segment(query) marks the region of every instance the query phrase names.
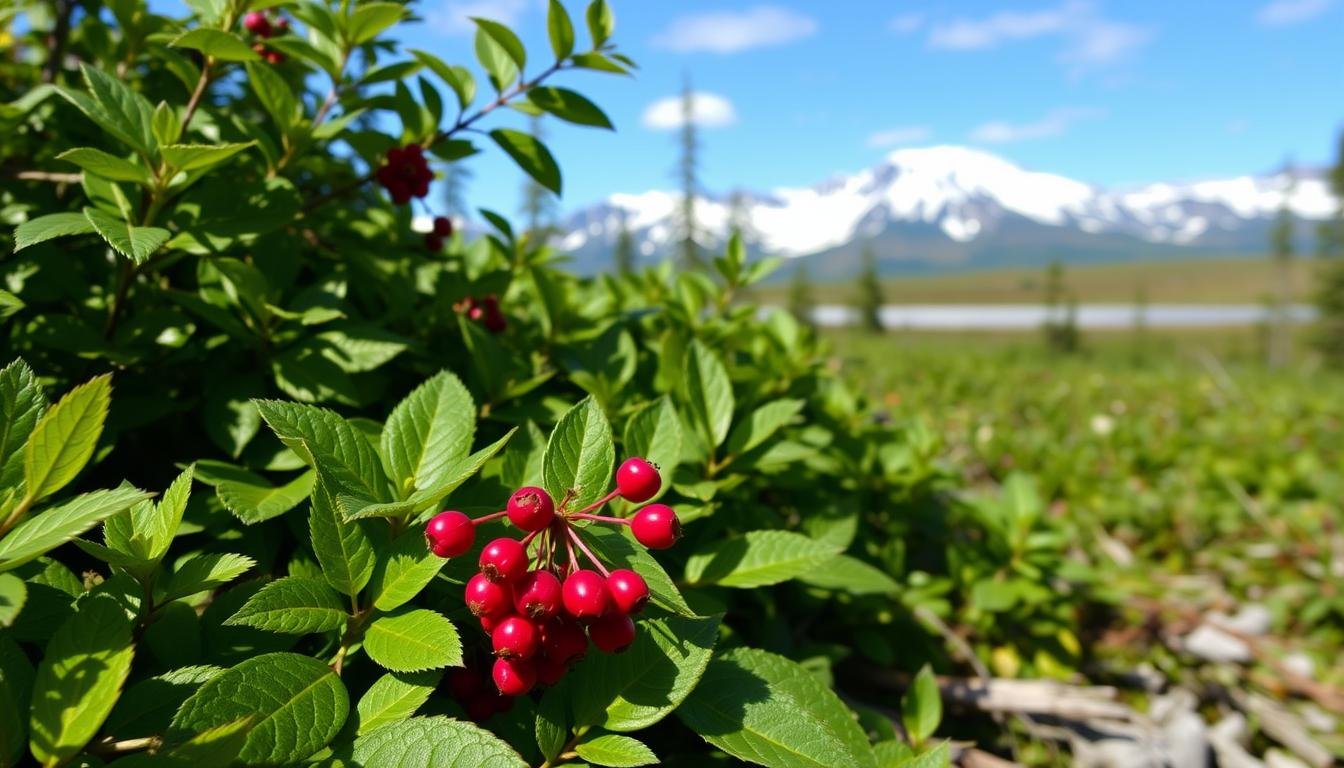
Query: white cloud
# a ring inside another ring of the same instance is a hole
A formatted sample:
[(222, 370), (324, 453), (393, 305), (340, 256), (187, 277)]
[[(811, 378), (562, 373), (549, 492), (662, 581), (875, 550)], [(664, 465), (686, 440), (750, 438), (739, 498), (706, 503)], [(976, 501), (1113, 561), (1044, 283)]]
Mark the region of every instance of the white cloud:
[(1259, 24), (1267, 26), (1283, 26), (1292, 25), (1312, 19), (1326, 12), (1333, 5), (1333, 0), (1273, 0), (1260, 8), (1256, 15), (1256, 20)]
[(1084, 120), (1099, 117), (1103, 114), (1100, 110), (1089, 108), (1060, 108), (1051, 111), (1038, 120), (1025, 123), (1012, 123), (1000, 120), (987, 122), (975, 128), (969, 135), (971, 140), (980, 143), (1008, 143), (1054, 137), (1062, 135), (1075, 123)]
[(783, 44), (811, 36), (817, 31), (818, 25), (814, 18), (777, 6), (760, 5), (738, 11), (715, 11), (679, 17), (653, 39), (654, 45), (680, 52), (708, 52), (724, 54), (734, 53), (749, 49)]
[(928, 139), (933, 134), (928, 126), (901, 126), (874, 132), (869, 135), (866, 142), (869, 147), (878, 148), (885, 148), (922, 142)]
[[(691, 120), (695, 125), (705, 128), (721, 127), (734, 124), (737, 118), (733, 105), (726, 97), (706, 92), (691, 92)], [(682, 96), (678, 95), (659, 99), (648, 106), (642, 116), (642, 122), (645, 127), (655, 130), (673, 130), (683, 126), (685, 116)]]
[(925, 18), (923, 13), (913, 12), (899, 15), (891, 19), (889, 23), (889, 28), (893, 31), (899, 34), (908, 34), (916, 31), (923, 26)]
[(477, 26), (471, 21), (471, 17), (479, 17), (498, 21), (510, 26), (516, 26), (528, 9), (537, 4), (529, 0), (442, 0), (437, 6), (427, 10), (425, 16), (428, 24), (446, 34), (457, 35), (473, 35)]
[(1061, 60), (1079, 65), (1093, 65), (1111, 62), (1146, 43), (1152, 36), (1151, 30), (1138, 25), (1103, 17), (1091, 0), (1070, 0), (1056, 7), (1030, 12), (1004, 11), (978, 19), (961, 18), (933, 25), (928, 36), (928, 44), (931, 48), (950, 50), (978, 50), (996, 47), (1003, 43), (1047, 37), (1057, 37), (1065, 44), (1059, 55)]

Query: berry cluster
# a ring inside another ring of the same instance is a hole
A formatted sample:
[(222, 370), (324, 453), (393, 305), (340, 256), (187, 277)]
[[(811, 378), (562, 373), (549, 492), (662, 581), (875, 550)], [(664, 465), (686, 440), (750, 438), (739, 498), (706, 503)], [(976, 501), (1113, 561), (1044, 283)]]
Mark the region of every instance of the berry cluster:
[(497, 296), (491, 294), (481, 298), (469, 297), (454, 305), (454, 309), (460, 313), (465, 313), (470, 320), (480, 323), (491, 333), (501, 333), (507, 329), (507, 321), (501, 310)]
[(437, 252), (442, 250), (445, 240), (453, 234), (453, 225), (450, 219), (444, 216), (436, 216), (433, 221), (432, 230), (424, 235), (424, 243), (427, 250), (433, 252)]
[[(571, 666), (586, 654), (589, 643), (606, 653), (621, 653), (635, 640), (636, 628), (631, 616), (643, 610), (650, 596), (646, 582), (637, 572), (627, 569), (609, 570), (584, 541), (574, 521), (628, 525), (636, 540), (649, 549), (667, 549), (680, 537), (680, 524), (673, 509), (660, 503), (643, 506), (630, 519), (596, 515), (591, 512), (618, 497), (634, 503), (649, 501), (662, 486), (658, 469), (642, 458), (629, 458), (619, 467), (613, 492), (580, 510), (568, 511), (569, 495), (557, 506), (544, 489), (529, 486), (518, 489), (510, 496), (505, 510), (473, 519), (458, 511), (442, 511), (428, 522), (425, 535), (430, 549), (440, 557), (458, 557), (472, 548), (476, 525), (504, 517), (526, 534), (520, 540), (503, 536), (487, 543), (479, 557), (479, 571), (465, 586), (465, 602), (489, 636), (495, 659), (491, 673), (497, 692), (506, 697), (523, 696), (537, 684), (552, 685), (559, 681)], [(459, 697), (473, 716), (493, 706), (480, 691)], [(587, 559), (595, 570), (581, 567), (580, 556)]]
[(377, 170), (376, 175), (377, 182), (388, 191), (393, 202), (399, 205), (408, 203), (412, 197), (424, 198), (428, 195), (429, 185), (433, 178), (433, 174), (424, 155), (424, 148), (418, 144), (412, 144), (405, 147), (393, 147), (386, 150), (386, 163)]
[(273, 23), (264, 12), (259, 10), (247, 13), (242, 21), (245, 29), (256, 37), (260, 39), (253, 44), (253, 50), (270, 64), (275, 65), (285, 62), (285, 55), (279, 51), (269, 47), (262, 41), (276, 35), (282, 35), (288, 33), (289, 23), (285, 17), (279, 17)]

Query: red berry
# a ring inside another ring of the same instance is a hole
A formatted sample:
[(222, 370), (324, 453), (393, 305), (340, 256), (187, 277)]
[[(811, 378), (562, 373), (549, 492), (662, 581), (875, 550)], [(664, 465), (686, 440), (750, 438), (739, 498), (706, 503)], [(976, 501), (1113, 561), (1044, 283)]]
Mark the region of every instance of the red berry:
[(448, 689), (452, 696), (460, 702), (466, 704), (472, 699), (478, 697), (484, 690), (483, 680), (480, 674), (475, 670), (463, 668), (455, 668), (449, 671), (447, 678)]
[(537, 627), (531, 620), (518, 616), (511, 616), (502, 620), (491, 633), (492, 645), (496, 654), (502, 658), (529, 659), (536, 654), (540, 644), (540, 639)]
[(492, 333), (502, 333), (507, 327), (507, 321), (503, 314), (496, 309), (486, 311), (484, 323), (484, 327)]
[(493, 581), (483, 574), (478, 573), (469, 580), (465, 588), (464, 597), (468, 609), (477, 617), (487, 616), (498, 617), (511, 612), (513, 601), (511, 591), (508, 585)]
[(432, 232), (424, 234), (424, 244), (427, 251), (434, 252), (438, 252), (442, 250), (444, 243), (442, 237)]
[(643, 508), (636, 513), (631, 522), (631, 530), (637, 541), (646, 547), (652, 549), (667, 549), (674, 545), (681, 535), (681, 527), (674, 511), (670, 507), (660, 504), (652, 504)]
[(270, 37), (272, 30), (270, 22), (266, 15), (260, 11), (251, 11), (245, 15), (243, 22), (244, 28), (248, 31), (263, 38)]
[(661, 478), (656, 468), (649, 462), (642, 458), (632, 457), (623, 462), (617, 471), (615, 478), (617, 490), (623, 499), (635, 503), (641, 503), (654, 497), (661, 487)]
[(267, 63), (273, 65), (278, 65), (283, 63), (286, 59), (285, 55), (279, 51), (269, 50), (263, 55)]
[(541, 654), (547, 658), (568, 665), (576, 662), (586, 655), (589, 640), (581, 627), (571, 619), (558, 618), (541, 625)]
[(558, 683), (564, 676), (568, 669), (566, 664), (540, 655), (535, 661), (538, 683), (549, 686)]
[(505, 613), (499, 614), (486, 614), (478, 617), (483, 630), (487, 635), (491, 634), (493, 631), (509, 614)]
[(531, 532), (542, 530), (550, 524), (554, 517), (555, 508), (553, 500), (546, 491), (538, 487), (526, 486), (515, 491), (508, 500), (506, 508), (510, 521), (521, 530)]
[(649, 591), (645, 581), (636, 571), (625, 569), (619, 569), (611, 572), (607, 579), (607, 587), (611, 597), (613, 607), (622, 614), (636, 614), (642, 611), (649, 599)]
[(425, 534), (428, 547), (439, 557), (457, 557), (469, 550), (474, 542), (475, 528), (470, 518), (458, 511), (442, 511), (427, 522)]
[(562, 585), (558, 578), (548, 570), (530, 571), (515, 587), (513, 604), (518, 613), (535, 620), (541, 620), (553, 617), (559, 612), (562, 602)]
[(528, 555), (520, 541), (502, 536), (490, 542), (483, 550), (479, 561), (480, 571), (493, 581), (514, 582), (526, 575), (528, 567)]
[(499, 692), (505, 696), (521, 696), (529, 692), (536, 682), (536, 672), (534, 664), (527, 660), (508, 658), (499, 658), (494, 663), (492, 671), (492, 678)]
[(453, 231), (453, 225), (450, 219), (444, 216), (437, 216), (433, 221), (433, 229), (434, 233), (442, 237), (448, 237), (452, 235)]
[(605, 580), (600, 574), (590, 570), (578, 570), (567, 577), (563, 584), (562, 597), (565, 610), (572, 616), (579, 619), (590, 619), (602, 616), (608, 610), (610, 599)]
[(598, 619), (591, 623), (589, 627), (589, 635), (594, 645), (604, 652), (611, 653), (619, 653), (627, 649), (634, 641), (636, 634), (636, 629), (634, 623), (628, 616), (612, 613)]

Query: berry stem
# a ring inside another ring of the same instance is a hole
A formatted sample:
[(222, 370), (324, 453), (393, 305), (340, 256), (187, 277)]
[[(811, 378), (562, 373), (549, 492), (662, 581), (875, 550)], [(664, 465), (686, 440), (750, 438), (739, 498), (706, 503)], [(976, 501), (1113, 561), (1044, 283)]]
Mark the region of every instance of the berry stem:
[(471, 520), (473, 525), (478, 525), (502, 518), (507, 514), (507, 510), (503, 510), (493, 513)]
[(583, 542), (576, 531), (571, 527), (566, 527), (569, 538), (578, 548), (592, 563), (603, 577), (607, 577), (610, 575), (608, 570), (601, 562)]
[(595, 522), (607, 523), (619, 525), (630, 525), (630, 519), (609, 516), (605, 516), (582, 513), (574, 513), (567, 516), (571, 519), (585, 520)]
[(521, 543), (525, 549), (540, 533), (547, 529), (542, 529), (528, 533), (521, 541)]
[[(577, 556), (574, 549), (572, 536), (566, 536), (565, 541), (567, 556), (567, 573), (571, 573), (578, 569), (579, 564)], [(568, 533), (573, 533), (566, 524), (565, 528)]]
[(619, 496), (619, 490), (614, 490), (600, 499), (570, 515), (571, 517), (585, 514), (591, 512), (612, 501)]

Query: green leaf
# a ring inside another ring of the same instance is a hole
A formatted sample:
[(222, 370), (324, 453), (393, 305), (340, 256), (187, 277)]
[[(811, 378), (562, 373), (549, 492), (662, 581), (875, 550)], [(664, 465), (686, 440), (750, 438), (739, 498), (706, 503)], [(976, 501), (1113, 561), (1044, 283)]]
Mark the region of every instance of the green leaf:
[(352, 44), (357, 45), (370, 41), (386, 30), (402, 20), (406, 13), (406, 9), (402, 4), (390, 2), (365, 2), (356, 6), (350, 18), (347, 30), (348, 38)]
[(168, 728), (174, 714), (181, 704), (205, 682), (223, 672), (224, 668), (212, 666), (188, 666), (137, 682), (129, 686), (120, 698), (106, 722), (106, 730), (123, 738), (139, 738), (161, 734)]
[(524, 45), (514, 32), (506, 26), (498, 22), (482, 18), (472, 17), (472, 21), (506, 53), (520, 72), (526, 68), (526, 53)]
[(283, 443), (301, 457), (311, 467), (318, 470), (323, 480), (333, 483), (335, 491), (348, 492), (373, 501), (389, 500), (380, 458), (372, 443), (357, 429), (334, 412), (313, 406), (258, 399), (256, 403), (263, 418)]
[(390, 611), (408, 602), (421, 592), (441, 570), (446, 560), (435, 555), (428, 550), (422, 528), (413, 527), (400, 535), (389, 544), (386, 552), (380, 557), (369, 585), (369, 592), (373, 597), (374, 607), (382, 611)]
[(836, 544), (814, 540), (800, 534), (781, 530), (749, 531), (743, 536), (721, 541), (691, 556), (687, 561), (686, 580), (693, 584), (716, 584), (729, 587), (750, 588), (775, 584), (806, 574), (839, 554), (842, 548)]
[(27, 589), (23, 580), (10, 573), (0, 573), (0, 627), (11, 627), (27, 599)]
[(951, 764), (950, 749), (948, 744), (944, 742), (917, 755), (912, 755), (898, 762), (892, 764), (893, 768), (948, 768)]
[(567, 685), (563, 682), (547, 690), (542, 696), (537, 708), (534, 729), (535, 740), (544, 759), (554, 763), (568, 741), (570, 730), (568, 719), (568, 690)]
[(686, 377), (686, 392), (691, 409), (712, 446), (721, 445), (729, 432), (734, 406), (734, 398), (728, 374), (722, 362), (700, 340), (694, 339), (688, 348), (684, 369)]
[(490, 131), (490, 136), (514, 161), (523, 170), (542, 186), (558, 195), (562, 194), (562, 182), (560, 169), (553, 156), (544, 144), (531, 135), (517, 130), (500, 128)]
[(5, 320), (22, 310), (26, 305), (18, 296), (8, 290), (0, 289), (0, 321)]
[(216, 493), (222, 504), (244, 524), (251, 525), (280, 516), (296, 507), (311, 494), (317, 473), (309, 469), (285, 485), (272, 486), (258, 475), (246, 471), (245, 478), (222, 480), (216, 486)]
[(786, 658), (756, 649), (738, 648), (716, 657), (710, 664), (699, 684), (678, 710), (678, 718), (710, 744), (737, 758), (773, 768), (833, 768), (840, 766), (875, 768), (876, 762), (866, 736), (842, 701), (804, 668)]
[(255, 564), (254, 559), (242, 555), (226, 553), (211, 553), (196, 555), (183, 563), (169, 578), (163, 603), (213, 589), (228, 583), (252, 568)]
[(543, 483), (548, 492), (558, 504), (572, 492), (569, 508), (573, 510), (584, 508), (607, 494), (610, 488), (614, 471), (615, 451), (609, 423), (595, 399), (589, 396), (563, 415), (551, 433), (543, 460)]
[(381, 445), (387, 472), (397, 489), (404, 494), (414, 489), (432, 488), (444, 479), (446, 471), (469, 452), (474, 437), (476, 409), (470, 393), (454, 374), (443, 371), (426, 381), (414, 390), (393, 409), (382, 432)]
[(646, 728), (660, 721), (680, 705), (695, 686), (710, 660), (719, 625), (718, 617), (688, 618), (641, 619), (635, 642), (621, 654), (591, 654), (574, 669), (573, 674), (583, 684), (573, 686), (571, 706), (576, 725), (599, 725), (611, 731), (628, 732)]
[(168, 166), (179, 171), (197, 171), (211, 168), (220, 164), (242, 151), (255, 145), (255, 141), (217, 145), (173, 144), (161, 148), (162, 155)]
[(575, 66), (582, 69), (620, 74), (629, 74), (629, 70), (625, 66), (598, 52), (584, 52), (574, 54), (571, 59)]
[(190, 495), (194, 469), (193, 465), (187, 467), (171, 484), (156, 504), (143, 503), (131, 509), (132, 527), (135, 537), (145, 542), (144, 559), (157, 563), (167, 552), (181, 524)]
[(260, 60), (260, 56), (238, 35), (221, 30), (204, 27), (199, 27), (182, 34), (170, 42), (170, 46), (196, 50), (222, 61), (246, 62)]
[(92, 224), (82, 213), (67, 212), (50, 214), (27, 221), (17, 226), (14, 232), (14, 248), (16, 252), (30, 246), (59, 237), (92, 233), (96, 231)]
[(663, 488), (669, 487), (681, 457), (683, 441), (682, 424), (670, 399), (665, 395), (658, 400), (643, 406), (632, 415), (626, 425), (624, 433), (624, 447), (628, 455), (642, 457), (656, 465), (664, 479)]
[(250, 84), (262, 105), (275, 121), (282, 135), (289, 135), (302, 119), (302, 109), (291, 88), (286, 81), (267, 64), (249, 61), (245, 66)]
[(881, 570), (861, 560), (845, 555), (838, 555), (816, 568), (799, 576), (798, 580), (812, 586), (859, 595), (894, 594), (900, 590), (900, 584)]
[(15, 360), (0, 371), (0, 489), (17, 488), (23, 478), (24, 447), (47, 405), (45, 395), (31, 368), (21, 360)]
[(76, 165), (86, 171), (113, 181), (126, 181), (144, 185), (149, 185), (149, 176), (144, 167), (134, 162), (110, 154), (99, 149), (86, 147), (71, 149), (57, 155), (57, 159), (64, 160)]
[(102, 375), (72, 389), (37, 421), (25, 449), (24, 474), (28, 497), (41, 499), (59, 490), (75, 477), (89, 460), (101, 434), (110, 402), (111, 375)]
[(600, 48), (610, 37), (614, 29), (614, 15), (605, 0), (593, 0), (589, 5), (586, 11), (586, 21), (591, 36), (594, 50)]
[(355, 765), (385, 768), (440, 768), (444, 766), (459, 766), (475, 768), (527, 768), (527, 763), (506, 743), (488, 731), (468, 723), (441, 717), (416, 717), (373, 730), (358, 737), (354, 743), (353, 760)]
[(506, 50), (488, 34), (484, 28), (478, 28), (475, 38), (475, 49), (478, 60), (486, 72), (493, 87), (500, 93), (518, 78), (520, 73), (515, 62)]
[(556, 60), (560, 61), (568, 58), (573, 51), (575, 39), (573, 26), (569, 14), (560, 0), (549, 0), (547, 25), (550, 43)]
[(96, 491), (79, 496), (56, 507), (45, 510), (20, 524), (0, 541), (0, 572), (15, 568), (82, 534), (105, 519), (149, 498), (150, 494), (128, 486), (123, 486), (116, 489)]
[(309, 525), (310, 535), (315, 555), (329, 584), (342, 593), (354, 598), (371, 578), (375, 564), (375, 552), (368, 534), (359, 521), (347, 521), (343, 519), (329, 490), (324, 476), (320, 475), (313, 488)]
[(444, 478), (437, 486), (417, 491), (411, 495), (409, 501), (417, 512), (422, 512), (430, 509), (438, 504), (450, 493), (475, 474), (508, 443), (518, 429), (514, 427), (497, 441), (454, 463), (444, 474)]
[(60, 93), (106, 131), (143, 155), (152, 156), (156, 149), (156, 141), (152, 133), (153, 107), (145, 97), (132, 90), (122, 81), (87, 64), (81, 64), (81, 71), (89, 91), (88, 95), (61, 89)]
[(427, 700), (437, 686), (442, 674), (436, 671), (413, 673), (387, 673), (374, 682), (360, 699), (356, 708), (358, 720), (357, 734), (362, 736), (380, 727), (403, 721), (412, 716)]
[(942, 701), (937, 681), (930, 667), (926, 663), (915, 677), (911, 686), (906, 692), (902, 700), (902, 723), (911, 741), (917, 745), (922, 744), (935, 732), (942, 718)]
[(469, 70), (464, 67), (447, 64), (432, 54), (411, 48), (410, 53), (418, 60), (425, 64), (453, 90), (459, 104), (460, 109), (464, 110), (474, 101), (475, 91), (475, 82)]
[(63, 763), (83, 749), (99, 730), (116, 702), (129, 672), (135, 649), (131, 639), (134, 623), (117, 599), (104, 595), (91, 595), (79, 601), (76, 612), (63, 623), (47, 645), (35, 679), (30, 724), (32, 753), (37, 760), (48, 765)]
[(805, 401), (796, 399), (781, 399), (772, 401), (758, 408), (745, 420), (739, 422), (730, 433), (725, 447), (728, 454), (738, 455), (749, 451), (762, 444), (781, 428), (793, 420), (803, 409)]
[(595, 765), (616, 768), (634, 768), (657, 763), (657, 756), (642, 742), (632, 737), (613, 734), (590, 734), (574, 747), (579, 757)]
[(298, 764), (328, 744), (342, 728), (349, 711), (348, 694), (339, 677), (323, 661), (292, 653), (271, 653), (249, 659), (209, 680), (181, 706), (173, 720), (171, 735), (195, 735), (244, 719), (248, 720), (246, 740), (238, 758), (243, 765), (289, 765)]
[(241, 625), (286, 634), (306, 634), (336, 630), (344, 625), (348, 617), (342, 597), (323, 581), (297, 577), (286, 577), (267, 584), (249, 598), (242, 608), (226, 621), (225, 625)]
[(457, 631), (449, 619), (434, 611), (426, 609), (416, 609), (378, 617), (367, 627), (363, 648), (370, 658), (383, 667), (396, 672), (415, 672), (447, 666), (460, 666), (462, 662), (462, 647)]
[(115, 250), (133, 261), (137, 265), (144, 263), (155, 251), (170, 239), (171, 233), (164, 228), (135, 226), (100, 209), (89, 207), (85, 207), (83, 212), (93, 229)]
[(626, 567), (636, 571), (645, 579), (653, 603), (667, 611), (686, 617), (698, 616), (687, 604), (674, 582), (654, 556), (645, 548), (636, 544), (625, 534), (620, 531), (600, 526), (590, 526), (582, 533), (595, 552), (607, 562), (619, 567)]
[(0, 632), (0, 768), (11, 768), (20, 764), (27, 747), (27, 735), (31, 694), (34, 671), (24, 652), (8, 632)]
[(564, 88), (545, 86), (539, 86), (528, 90), (528, 99), (539, 108), (566, 121), (580, 125), (610, 129), (614, 130), (612, 123), (605, 113), (594, 103), (579, 93)]

